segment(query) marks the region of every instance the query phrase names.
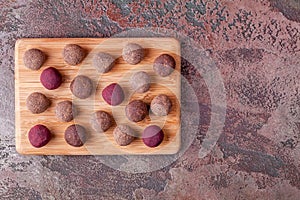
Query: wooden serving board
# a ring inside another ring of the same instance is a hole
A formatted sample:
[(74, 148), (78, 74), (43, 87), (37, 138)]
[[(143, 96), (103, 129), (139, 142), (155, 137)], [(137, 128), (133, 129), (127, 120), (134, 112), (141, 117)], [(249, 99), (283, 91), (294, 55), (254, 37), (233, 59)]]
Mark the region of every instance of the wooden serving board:
[[(24, 154), (51, 155), (109, 155), (132, 154), (174, 154), (180, 149), (180, 92), (181, 85), (180, 72), (181, 68), (180, 63), (180, 44), (176, 39), (170, 38), (59, 38), (44, 38), (42, 39), (21, 39), (16, 42), (15, 51), (15, 111), (16, 148), (19, 153)], [(155, 148), (150, 148), (144, 145), (141, 139), (137, 138), (129, 146), (121, 147), (115, 143), (113, 136), (113, 131), (116, 124), (124, 123), (129, 125), (140, 135), (145, 127), (151, 124), (156, 124), (163, 128), (165, 137), (161, 145)], [(173, 106), (169, 115), (165, 117), (157, 117), (150, 113), (143, 121), (136, 123), (130, 122), (125, 115), (125, 107), (131, 99), (140, 99), (149, 104), (154, 97), (159, 94), (167, 94), (171, 99)], [(93, 81), (95, 90), (92, 96), (86, 99), (79, 99), (72, 95), (69, 86), (73, 78), (79, 74), (89, 76)], [(98, 133), (93, 130), (89, 123), (92, 113), (98, 110), (104, 110), (112, 114), (117, 123), (105, 133)], [(64, 139), (64, 132), (67, 127), (74, 123), (82, 125), (85, 127), (88, 133), (88, 139), (84, 146), (80, 147), (73, 147), (67, 144)], [(52, 133), (53, 137), (47, 145), (41, 148), (34, 148), (30, 143), (28, 139), (28, 132), (33, 125), (42, 124), (48, 127)], [(155, 58), (164, 53), (172, 54), (176, 61), (176, 69), (169, 77), (160, 77), (155, 74), (152, 68)], [(101, 95), (102, 89), (109, 84), (114, 82), (118, 82), (124, 90), (126, 98), (121, 105), (113, 107), (108, 105), (103, 99)], [(121, 57), (122, 49), (127, 42), (134, 42), (139, 44), (146, 50), (146, 56), (139, 64), (135, 65), (127, 64)], [(134, 94), (130, 88), (128, 80), (133, 73), (138, 71), (145, 71), (149, 73), (152, 83), (150, 91), (143, 94)], [(41, 114), (33, 114), (26, 108), (26, 98), (33, 92), (40, 92), (46, 95), (52, 102), (51, 107)], [(84, 48), (88, 54), (81, 64), (74, 66), (70, 66), (65, 63), (62, 57), (62, 50), (66, 44), (77, 44)], [(43, 66), (37, 71), (33, 71), (26, 68), (23, 63), (23, 53), (30, 48), (37, 48), (43, 51), (47, 55), (47, 59)], [(98, 52), (106, 52), (111, 54), (117, 58), (116, 64), (110, 72), (102, 75), (98, 73), (91, 64), (93, 55)], [(63, 76), (63, 83), (58, 89), (52, 90), (48, 90), (43, 87), (40, 82), (40, 75), (43, 70), (50, 66), (57, 68)], [(71, 122), (60, 122), (55, 115), (55, 107), (57, 103), (64, 100), (72, 100), (79, 112), (78, 116)]]

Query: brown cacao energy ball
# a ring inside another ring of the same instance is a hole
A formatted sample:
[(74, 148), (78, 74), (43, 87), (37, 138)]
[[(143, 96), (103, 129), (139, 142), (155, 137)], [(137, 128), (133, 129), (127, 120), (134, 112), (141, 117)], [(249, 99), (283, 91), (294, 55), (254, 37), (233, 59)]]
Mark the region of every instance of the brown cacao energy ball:
[(46, 126), (39, 124), (31, 128), (28, 134), (28, 138), (32, 146), (39, 148), (46, 145), (51, 139), (51, 133), (49, 129)]
[(125, 97), (124, 92), (122, 88), (119, 84), (115, 83), (112, 83), (104, 88), (102, 92), (102, 96), (105, 101), (110, 105), (114, 106), (118, 105), (122, 103)]
[(130, 144), (135, 138), (135, 133), (129, 126), (120, 124), (116, 127), (113, 132), (114, 138), (117, 144), (121, 146), (126, 146)]
[(90, 122), (93, 129), (98, 132), (104, 132), (108, 130), (113, 124), (113, 120), (112, 116), (108, 113), (104, 111), (98, 111), (93, 114)]
[(165, 77), (171, 74), (174, 70), (176, 66), (176, 64), (175, 60), (171, 55), (167, 54), (163, 54), (161, 55), (155, 59), (153, 66), (153, 70), (160, 76)]
[(166, 116), (170, 112), (172, 105), (171, 100), (168, 98), (169, 97), (163, 94), (159, 94), (161, 95), (156, 96), (151, 102), (150, 108), (153, 113), (158, 116)]
[(26, 101), (26, 105), (28, 109), (29, 110), (34, 114), (38, 114), (43, 112), (50, 106), (51, 102), (44, 94), (38, 92), (34, 92), (27, 97)]
[(131, 121), (136, 122), (142, 121), (146, 116), (148, 113), (148, 109), (147, 104), (140, 100), (133, 100), (126, 106), (125, 110), (127, 118)]
[(92, 93), (93, 91), (93, 87), (92, 80), (86, 76), (80, 75), (76, 77), (75, 77), (71, 83), (70, 85), (70, 89), (73, 94), (74, 95), (79, 98), (81, 99), (85, 99), (89, 97)]
[(134, 73), (131, 77), (129, 81), (130, 84), (132, 89), (135, 91), (139, 93), (143, 93), (149, 90), (150, 88), (150, 84), (151, 80), (149, 75), (145, 72), (144, 71), (141, 71)]
[(106, 73), (112, 69), (115, 64), (115, 60), (112, 55), (111, 55), (107, 53), (100, 52), (100, 53), (95, 54), (93, 58), (92, 63), (96, 70), (100, 73)]
[(44, 70), (43, 71), (40, 76), (40, 81), (45, 88), (49, 90), (53, 90), (58, 88), (61, 85), (62, 81), (62, 76), (59, 71), (55, 68), (54, 67), (50, 67)]
[(86, 54), (84, 49), (78, 45), (74, 44), (68, 44), (64, 47), (63, 54), (62, 52), (63, 56), (65, 62), (70, 65), (76, 65), (80, 63), (84, 58)]
[(144, 49), (139, 45), (135, 43), (128, 43), (123, 49), (122, 56), (125, 61), (130, 64), (134, 65), (139, 63), (144, 57)]
[(41, 50), (37, 49), (29, 49), (24, 53), (23, 60), (25, 67), (26, 67), (32, 70), (37, 70), (41, 68), (41, 67), (45, 61), (46, 60), (46, 56)]
[(142, 140), (146, 146), (151, 147), (157, 147), (162, 142), (164, 137), (164, 133), (161, 128), (155, 125), (151, 125), (144, 129), (144, 130), (142, 134)]
[(64, 122), (69, 122), (73, 120), (76, 115), (77, 114), (76, 109), (71, 101), (65, 100), (67, 101), (62, 101), (57, 104), (56, 107), (56, 117), (60, 120)]
[(86, 141), (86, 131), (84, 127), (80, 125), (76, 124), (72, 124), (74, 125), (71, 125), (66, 129), (64, 134), (64, 138), (67, 143), (72, 146), (77, 147), (83, 146)]

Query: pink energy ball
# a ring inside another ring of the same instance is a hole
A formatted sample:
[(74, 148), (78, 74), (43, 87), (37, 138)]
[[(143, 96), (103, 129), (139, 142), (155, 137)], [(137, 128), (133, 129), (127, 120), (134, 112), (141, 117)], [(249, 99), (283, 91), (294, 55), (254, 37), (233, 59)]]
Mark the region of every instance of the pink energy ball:
[(164, 133), (161, 128), (155, 125), (151, 125), (144, 129), (144, 130), (142, 134), (142, 140), (146, 146), (151, 147), (157, 147), (162, 142), (164, 137)]
[(122, 88), (119, 84), (115, 83), (112, 83), (103, 89), (102, 94), (103, 99), (110, 105), (115, 106), (121, 104), (123, 102), (124, 98), (125, 97), (124, 92)]
[(55, 68), (53, 67), (49, 67), (42, 72), (40, 76), (40, 81), (45, 88), (49, 90), (53, 90), (57, 88), (61, 85), (62, 81), (62, 76), (59, 71)]
[(28, 138), (32, 146), (39, 148), (46, 145), (51, 139), (51, 133), (49, 129), (46, 126), (39, 124), (31, 128), (28, 134)]

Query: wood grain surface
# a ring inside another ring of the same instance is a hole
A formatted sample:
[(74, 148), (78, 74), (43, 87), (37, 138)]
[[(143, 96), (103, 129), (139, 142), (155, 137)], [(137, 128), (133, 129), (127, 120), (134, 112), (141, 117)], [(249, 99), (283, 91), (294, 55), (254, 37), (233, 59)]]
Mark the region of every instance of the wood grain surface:
[[(59, 38), (44, 38), (34, 39), (20, 39), (16, 42), (15, 51), (15, 112), (16, 120), (15, 124), (16, 136), (16, 148), (19, 153), (24, 154), (51, 155), (108, 155), (131, 154), (174, 154), (180, 149), (180, 84), (181, 80), (180, 73), (180, 45), (178, 41), (172, 38)], [(123, 147), (118, 146), (115, 142), (112, 134), (116, 124), (127, 123), (140, 135), (145, 127), (151, 124), (156, 124), (163, 128), (165, 137), (161, 145), (155, 148), (150, 148), (144, 145), (140, 138), (135, 139), (130, 145)], [(131, 99), (140, 99), (149, 104), (154, 97), (159, 94), (165, 94), (169, 96), (172, 102), (173, 106), (169, 115), (165, 117), (160, 117), (154, 116), (151, 112), (143, 121), (136, 123), (130, 122), (125, 115), (125, 107)], [(79, 74), (89, 76), (93, 81), (94, 87), (94, 91), (93, 95), (86, 99), (79, 99), (72, 95), (69, 86), (73, 78)], [(64, 132), (67, 127), (74, 123), (82, 125), (87, 129), (88, 135), (88, 139), (84, 146), (80, 147), (73, 147), (67, 144), (64, 139)], [(50, 142), (45, 146), (41, 148), (34, 148), (30, 143), (28, 139), (28, 132), (33, 125), (42, 124), (49, 128), (53, 136)], [(104, 110), (112, 114), (115, 120), (115, 125), (104, 133), (97, 133), (91, 127), (89, 123), (92, 113), (98, 110)], [(160, 77), (155, 74), (152, 67), (155, 58), (163, 53), (167, 53), (172, 55), (176, 61), (176, 70), (168, 77)], [(107, 104), (103, 99), (101, 95), (102, 89), (109, 84), (115, 82), (119, 83), (125, 91), (125, 99), (121, 105), (112, 107)], [(134, 42), (139, 44), (146, 50), (146, 56), (139, 64), (135, 65), (127, 64), (121, 57), (122, 49), (127, 42)], [(40, 92), (46, 95), (52, 102), (51, 107), (41, 114), (33, 114), (26, 108), (26, 98), (33, 92)], [(63, 61), (62, 54), (62, 50), (66, 44), (78, 44), (87, 51), (87, 55), (81, 64), (74, 66), (70, 66)], [(63, 83), (58, 89), (52, 90), (48, 90), (43, 87), (39, 81), (42, 70), (50, 66), (57, 68), (63, 76)], [(152, 82), (150, 91), (142, 94), (133, 93), (131, 89), (128, 81), (131, 75), (138, 71), (146, 71), (151, 77)], [(43, 66), (37, 71), (33, 71), (25, 67), (23, 63), (23, 53), (30, 48), (37, 48), (43, 51), (47, 55), (47, 59)], [(117, 59), (116, 64), (110, 72), (101, 75), (91, 66), (93, 55), (98, 52), (106, 52), (111, 54)], [(64, 100), (72, 100), (79, 112), (78, 116), (72, 121), (67, 123), (59, 121), (55, 115), (55, 107), (57, 103)]]

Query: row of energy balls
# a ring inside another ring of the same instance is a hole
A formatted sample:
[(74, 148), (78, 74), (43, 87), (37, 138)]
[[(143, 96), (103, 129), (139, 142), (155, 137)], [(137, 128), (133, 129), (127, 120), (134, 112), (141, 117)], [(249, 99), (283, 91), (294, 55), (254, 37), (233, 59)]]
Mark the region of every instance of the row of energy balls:
[[(82, 75), (74, 77), (70, 85), (70, 89), (74, 96), (81, 99), (89, 98), (93, 91), (93, 85), (91, 79)], [(51, 139), (51, 132), (46, 126), (39, 124), (31, 128), (28, 134), (29, 141), (34, 147), (38, 148), (47, 144)], [(146, 103), (140, 100), (133, 100), (126, 106), (125, 110), (127, 118), (131, 121), (136, 122), (142, 121), (148, 115), (148, 108)], [(26, 102), (27, 108), (34, 114), (38, 114), (44, 112), (50, 106), (51, 102), (44, 94), (38, 92), (34, 92), (27, 97)], [(78, 124), (72, 124), (65, 131), (64, 137), (66, 142), (70, 145), (76, 147), (82, 146), (86, 141), (86, 132), (85, 128)], [(40, 82), (47, 90), (53, 90), (59, 87), (62, 82), (62, 76), (58, 70), (52, 66), (42, 71), (40, 78)], [(153, 70), (160, 76), (164, 77), (169, 75), (174, 71), (176, 64), (174, 58), (168, 54), (163, 54), (155, 59), (153, 66)], [(117, 83), (112, 83), (104, 88), (102, 92), (102, 97), (109, 105), (114, 106), (121, 104), (124, 99), (124, 92), (121, 86)], [(85, 49), (75, 44), (69, 44), (64, 47), (62, 54), (65, 62), (71, 65), (79, 65), (86, 55)], [(128, 63), (134, 65), (139, 63), (145, 57), (145, 51), (140, 45), (133, 43), (129, 43), (123, 48), (122, 57)], [(92, 115), (91, 122), (92, 128), (98, 132), (105, 132), (113, 125), (114, 119), (110, 114), (101, 110), (96, 112)], [(46, 59), (45, 53), (38, 49), (30, 49), (25, 52), (23, 59), (24, 65), (28, 68), (34, 70), (40, 69)], [(142, 132), (142, 139), (145, 145), (152, 147), (158, 146), (163, 140), (164, 134), (161, 128), (155, 125), (150, 125)], [(118, 145), (125, 146), (131, 143), (135, 138), (135, 133), (128, 125), (120, 124), (113, 130), (114, 139)], [(148, 74), (142, 70), (133, 74), (129, 81), (133, 90), (139, 93), (147, 92), (150, 88), (150, 78)], [(150, 106), (151, 111), (158, 116), (165, 116), (170, 112), (172, 105), (168, 96), (161, 94), (153, 99)], [(76, 108), (71, 101), (61, 101), (56, 106), (56, 115), (59, 120), (66, 122), (72, 121), (77, 114)], [(115, 63), (115, 59), (108, 53), (99, 52), (93, 58), (93, 65), (99, 73), (106, 73), (111, 70)]]

